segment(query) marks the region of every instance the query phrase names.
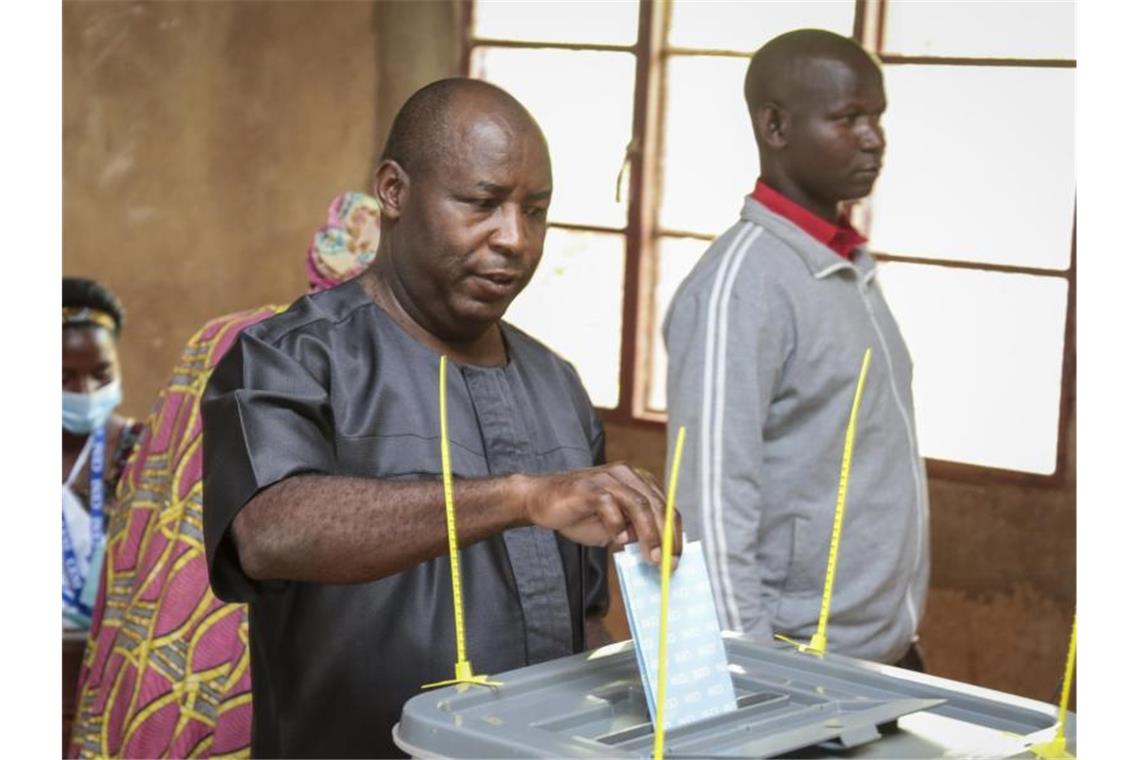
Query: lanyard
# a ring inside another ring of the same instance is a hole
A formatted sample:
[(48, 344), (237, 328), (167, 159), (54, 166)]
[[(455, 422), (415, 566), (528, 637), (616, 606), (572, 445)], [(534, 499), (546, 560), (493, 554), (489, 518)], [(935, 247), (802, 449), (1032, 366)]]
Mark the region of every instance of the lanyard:
[[(103, 482), (105, 428), (101, 427), (92, 433), (92, 440), (90, 478), (90, 544), (86, 563), (90, 569), (92, 557), (96, 554), (104, 539), (103, 517), (104, 513), (104, 480)], [(85, 583), (67, 524), (65, 515), (62, 517), (62, 527), (63, 561), (66, 586), (64, 590), (64, 600), (72, 603), (81, 608), (86, 607), (79, 602), (79, 596)]]

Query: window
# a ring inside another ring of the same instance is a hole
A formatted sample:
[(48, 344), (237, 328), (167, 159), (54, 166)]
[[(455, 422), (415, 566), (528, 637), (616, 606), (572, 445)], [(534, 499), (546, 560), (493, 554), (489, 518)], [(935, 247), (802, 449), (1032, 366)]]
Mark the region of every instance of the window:
[(664, 418), (665, 352), (659, 329), (671, 295), (710, 241), (732, 223), (759, 170), (741, 88), (749, 57), (763, 42), (790, 29), (815, 26), (854, 36), (878, 54), (884, 65), (888, 154), (875, 193), (856, 208), (856, 221), (869, 235), (880, 262), (880, 280), (913, 353), (920, 446), (936, 471), (977, 474), (981, 468), (1049, 476), (1061, 459), (1058, 436), (1065, 393), (1073, 375), (1074, 75), (1073, 4), (1055, 2), (768, 2), (509, 2), (474, 0), (467, 8), (466, 58), (470, 75), (493, 81), (516, 95), (544, 125), (556, 174), (546, 256), (531, 285), (507, 316), (574, 362), (607, 421), (659, 424)]

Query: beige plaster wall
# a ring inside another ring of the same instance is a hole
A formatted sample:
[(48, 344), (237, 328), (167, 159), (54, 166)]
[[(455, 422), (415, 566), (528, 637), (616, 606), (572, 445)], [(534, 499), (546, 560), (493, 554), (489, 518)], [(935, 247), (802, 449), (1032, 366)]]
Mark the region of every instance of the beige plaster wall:
[(143, 417), (187, 338), (209, 318), (265, 303), (290, 302), (307, 288), (302, 261), (311, 235), (324, 222), (325, 210), (336, 193), (369, 189), (372, 167), (397, 106), (418, 86), (457, 71), (456, 7), (452, 2), (392, 3), (316, 1), (272, 2), (242, 0), (227, 2), (65, 2), (63, 8), (63, 273), (100, 278), (120, 296), (129, 311), (122, 343), (126, 413)]

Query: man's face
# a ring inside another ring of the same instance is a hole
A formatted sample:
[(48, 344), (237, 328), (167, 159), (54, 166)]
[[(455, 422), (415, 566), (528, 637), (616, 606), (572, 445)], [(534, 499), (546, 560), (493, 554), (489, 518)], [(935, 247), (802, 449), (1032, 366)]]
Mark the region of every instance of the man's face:
[(545, 143), (537, 128), (486, 110), (455, 107), (449, 149), (410, 179), (407, 200), (398, 217), (401, 242), (392, 264), (415, 318), (428, 330), (443, 339), (468, 339), (481, 334), (503, 316), (509, 305), (530, 280), (542, 256), (546, 225), (546, 213), (552, 190), (550, 162)]
[(870, 193), (881, 169), (886, 140), (879, 120), (887, 105), (880, 72), (870, 61), (855, 63), (831, 59), (818, 59), (804, 62), (798, 72), (796, 95), (787, 103), (788, 121), (785, 135), (787, 142), (781, 158), (786, 175), (813, 204), (832, 209), (841, 201), (862, 198)]

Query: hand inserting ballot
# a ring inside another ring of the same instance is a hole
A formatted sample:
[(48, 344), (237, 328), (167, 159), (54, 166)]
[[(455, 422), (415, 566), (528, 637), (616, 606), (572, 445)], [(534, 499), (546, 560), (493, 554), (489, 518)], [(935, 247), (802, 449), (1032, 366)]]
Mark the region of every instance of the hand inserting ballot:
[[(557, 531), (567, 538), (583, 544), (601, 546), (619, 546), (638, 540), (644, 555), (657, 565), (661, 560), (661, 547), (664, 528), (665, 496), (657, 480), (647, 471), (622, 463), (612, 463), (603, 466), (548, 475), (517, 475), (511, 477), (521, 492), (522, 518), (528, 523)], [(674, 565), (682, 550), (681, 541), (674, 544)], [(681, 531), (680, 516), (676, 514), (677, 532)]]

